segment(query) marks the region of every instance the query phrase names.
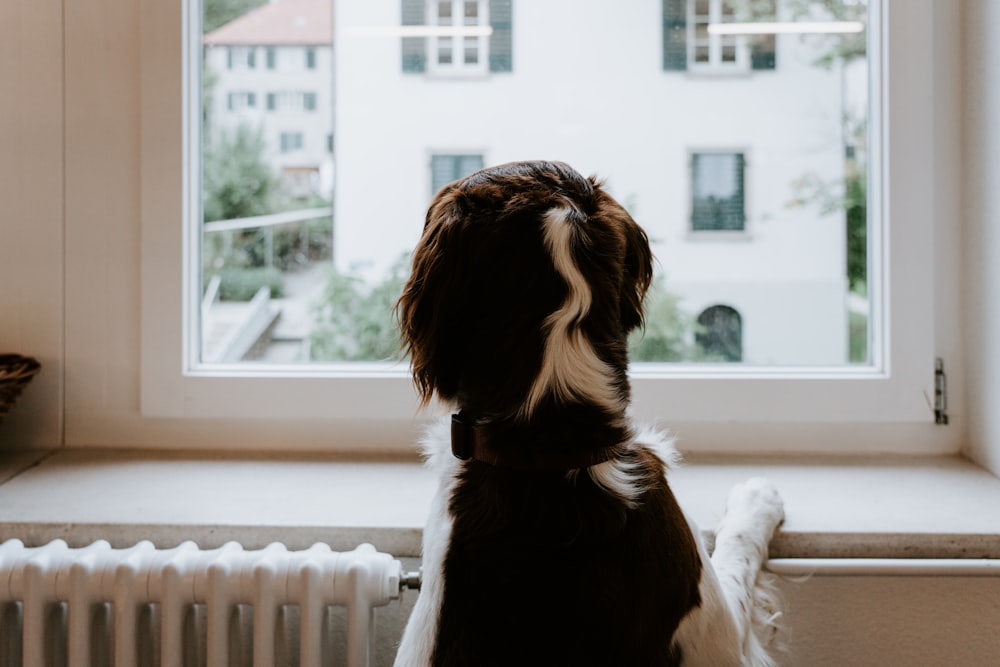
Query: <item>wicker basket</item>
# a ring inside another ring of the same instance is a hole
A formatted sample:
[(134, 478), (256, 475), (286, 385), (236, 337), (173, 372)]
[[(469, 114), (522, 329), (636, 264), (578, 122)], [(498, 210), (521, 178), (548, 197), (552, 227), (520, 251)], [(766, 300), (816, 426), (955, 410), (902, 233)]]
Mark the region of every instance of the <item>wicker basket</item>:
[(35, 359), (15, 354), (0, 354), (0, 423), (10, 410), (22, 390), (41, 369), (40, 363)]

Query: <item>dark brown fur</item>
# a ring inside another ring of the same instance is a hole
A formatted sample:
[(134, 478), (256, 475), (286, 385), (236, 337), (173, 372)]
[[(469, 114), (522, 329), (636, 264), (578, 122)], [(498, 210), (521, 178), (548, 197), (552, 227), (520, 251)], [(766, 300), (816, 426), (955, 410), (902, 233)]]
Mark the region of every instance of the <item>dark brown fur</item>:
[(571, 256), (591, 289), (592, 303), (587, 315), (575, 323), (607, 366), (623, 406), (629, 399), (627, 335), (643, 321), (642, 301), (652, 277), (652, 258), (646, 234), (594, 178), (584, 178), (562, 163), (530, 162), (491, 167), (443, 188), (432, 203), (398, 312), (417, 387), (425, 403), (435, 396), (473, 416), (504, 448), (545, 448), (567, 451), (620, 446), (645, 491), (634, 505), (595, 483), (585, 471), (522, 471), (468, 461), (462, 467), (448, 506), (453, 525), (443, 570), (444, 588), (433, 661), (437, 665), (670, 665), (679, 662), (671, 637), (681, 619), (700, 602), (698, 587), (701, 565), (693, 536), (665, 480), (664, 462), (643, 446), (629, 448), (634, 437), (624, 413), (584, 401), (544, 399), (527, 420), (518, 414), (542, 364), (547, 333), (545, 321), (564, 302), (568, 289), (543, 241), (542, 216), (553, 207), (571, 205), (574, 236)]

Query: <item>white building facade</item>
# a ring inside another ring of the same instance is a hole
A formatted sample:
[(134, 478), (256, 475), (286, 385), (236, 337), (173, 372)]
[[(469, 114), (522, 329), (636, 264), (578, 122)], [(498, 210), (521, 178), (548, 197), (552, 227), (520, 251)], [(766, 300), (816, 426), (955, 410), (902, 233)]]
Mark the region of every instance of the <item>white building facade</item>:
[[(705, 23), (741, 20), (737, 9), (720, 0), (579, 0), (446, 2), (415, 0), (340, 0), (335, 7), (338, 162), (335, 205), (335, 259), (341, 267), (379, 274), (417, 242), (432, 193), (442, 184), (480, 166), (525, 159), (561, 159), (586, 174), (597, 174), (649, 232), (668, 291), (680, 296), (680, 306), (710, 328), (719, 326), (731, 360), (764, 365), (837, 365), (848, 359), (844, 214), (821, 215), (815, 206), (792, 206), (794, 183), (808, 174), (824, 182), (841, 182), (845, 168), (844, 110), (846, 102), (841, 65), (823, 69), (814, 63), (824, 45), (801, 35), (707, 37)], [(437, 27), (457, 24), (468, 30), (451, 36)]]
[(288, 190), (301, 198), (313, 194), (329, 198), (333, 188), (333, 123), (334, 113), (332, 5), (328, 0), (274, 0), (210, 32), (204, 38), (204, 70), (209, 78), (206, 127), (210, 131), (233, 131), (241, 125), (263, 132), (265, 148), (264, 159), (279, 172)]

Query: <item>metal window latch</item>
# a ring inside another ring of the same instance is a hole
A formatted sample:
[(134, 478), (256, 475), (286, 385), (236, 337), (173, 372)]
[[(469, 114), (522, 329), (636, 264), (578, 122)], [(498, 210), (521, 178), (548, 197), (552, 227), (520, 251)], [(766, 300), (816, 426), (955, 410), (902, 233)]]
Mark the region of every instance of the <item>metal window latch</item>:
[(934, 403), (935, 423), (941, 425), (948, 425), (947, 404), (947, 394), (946, 377), (942, 358), (938, 357), (935, 360), (934, 383)]

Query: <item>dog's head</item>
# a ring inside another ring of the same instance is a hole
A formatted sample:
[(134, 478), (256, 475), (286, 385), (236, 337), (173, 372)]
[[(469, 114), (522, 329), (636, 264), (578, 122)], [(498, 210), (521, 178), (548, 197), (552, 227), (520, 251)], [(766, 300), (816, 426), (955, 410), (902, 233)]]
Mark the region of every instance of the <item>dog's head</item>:
[(403, 342), (410, 354), (415, 383), (425, 404), (434, 396), (482, 416), (528, 418), (542, 404), (591, 403), (616, 415), (628, 401), (627, 334), (643, 320), (642, 302), (652, 277), (652, 258), (646, 234), (594, 177), (585, 178), (564, 163), (537, 161), (510, 163), (482, 170), (442, 188), (429, 207), (423, 233), (414, 253), (412, 271), (397, 306)]

